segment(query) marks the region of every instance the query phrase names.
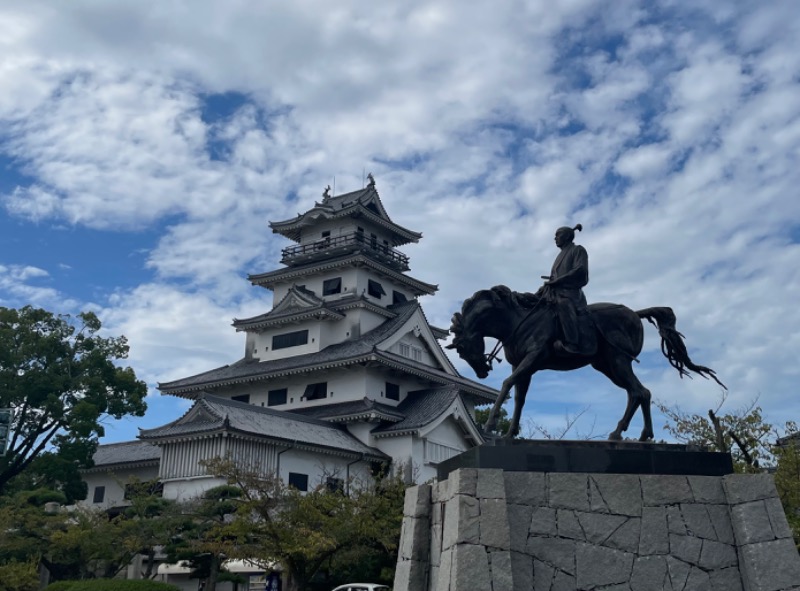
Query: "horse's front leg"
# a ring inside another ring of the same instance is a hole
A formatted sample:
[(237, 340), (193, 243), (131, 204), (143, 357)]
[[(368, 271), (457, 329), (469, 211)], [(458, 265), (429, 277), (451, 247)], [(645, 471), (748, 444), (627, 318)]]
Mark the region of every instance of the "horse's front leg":
[(515, 366), (507, 379), (503, 382), (503, 386), (501, 390), (501, 398), (503, 392), (508, 392), (512, 385), (516, 386), (515, 393), (515, 405), (509, 430), (505, 437), (512, 438), (519, 432), (519, 421), (532, 374), (536, 371), (538, 362), (543, 353), (543, 349), (537, 347), (526, 355), (519, 364)]
[(519, 425), (521, 417), (521, 413), (525, 402), (532, 375), (525, 375), (520, 377), (515, 386), (515, 400), (513, 413), (506, 437), (510, 439), (516, 437), (519, 433), (520, 429)]
[(484, 432), (488, 434), (495, 430), (496, 428), (497, 415), (505, 400), (506, 396), (502, 394), (502, 390), (501, 393), (498, 397), (495, 403), (490, 411), (486, 422), (484, 425)]

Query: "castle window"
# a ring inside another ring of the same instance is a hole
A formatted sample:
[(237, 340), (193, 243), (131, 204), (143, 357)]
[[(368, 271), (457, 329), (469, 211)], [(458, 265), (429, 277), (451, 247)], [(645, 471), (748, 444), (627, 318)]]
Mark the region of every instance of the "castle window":
[(384, 289), (380, 283), (371, 279), (368, 282), (368, 294), (373, 297), (380, 299), (383, 295), (387, 295)]
[(103, 502), (105, 493), (105, 486), (95, 486), (93, 494), (93, 503), (98, 504)]
[(272, 349), (275, 350), (308, 344), (308, 330), (303, 330), (279, 335), (274, 335), (272, 339)]
[(385, 388), (386, 386), (386, 391), (385, 395), (387, 399), (399, 401), (400, 397), (400, 390), (399, 385), (387, 382), (386, 381)]
[(268, 392), (268, 398), (267, 405), (271, 407), (286, 404), (287, 400), (287, 389), (285, 388), (280, 389), (272, 390)]
[(325, 482), (326, 487), (329, 492), (344, 492), (344, 483), (343, 479), (339, 478), (331, 477), (327, 477)]
[(331, 233), (330, 231), (323, 231), (321, 234), (322, 238), (326, 238), (330, 237)]
[(293, 487), (300, 491), (308, 491), (308, 475), (306, 474), (297, 473), (289, 472), (288, 484)]
[(393, 304), (399, 304), (404, 303), (408, 301), (406, 296), (402, 293), (395, 290), (393, 290)]
[(418, 348), (414, 347), (411, 347), (412, 357), (415, 361), (422, 361), (422, 350)]
[(342, 282), (341, 277), (325, 280), (323, 283), (323, 287), (322, 294), (323, 296), (341, 293), (341, 284)]
[(234, 396), (230, 399), (233, 401), (248, 403), (250, 402), (250, 396), (249, 394), (246, 394), (242, 395)]
[(411, 348), (409, 344), (405, 343), (400, 343), (399, 348), (400, 355), (404, 357), (409, 357), (409, 359), (411, 355), (410, 352)]
[(307, 385), (303, 395), (301, 399), (310, 400), (323, 399), (327, 397), (327, 382), (319, 383), (311, 384)]

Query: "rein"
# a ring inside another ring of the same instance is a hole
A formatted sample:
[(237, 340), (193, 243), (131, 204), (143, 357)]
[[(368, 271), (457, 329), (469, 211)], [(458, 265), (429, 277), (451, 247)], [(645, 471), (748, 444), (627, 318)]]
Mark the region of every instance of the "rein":
[[(492, 364), (495, 359), (498, 363), (502, 363), (502, 359), (498, 357), (500, 347), (502, 346), (502, 341), (498, 339), (492, 351), (485, 356), (490, 369), (492, 368)], [(511, 334), (509, 335), (508, 340), (511, 340), (516, 334), (521, 325), (525, 322), (538, 307), (539, 305), (546, 297), (541, 296), (534, 305), (523, 318), (515, 327)]]

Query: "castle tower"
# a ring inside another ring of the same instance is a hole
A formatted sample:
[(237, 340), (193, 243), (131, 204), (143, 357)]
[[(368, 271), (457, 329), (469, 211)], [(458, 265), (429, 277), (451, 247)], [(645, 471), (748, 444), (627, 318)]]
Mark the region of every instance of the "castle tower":
[(321, 202), (290, 220), (269, 223), (272, 231), (296, 243), (283, 249), (280, 269), (248, 276), (251, 284), (273, 291), (273, 308), (257, 317), (233, 320), (234, 329), (245, 333), (245, 355), (234, 363), (193, 376), (158, 385), (163, 394), (191, 398), (197, 402), (183, 417), (162, 427), (142, 431), (139, 439), (162, 447), (160, 477), (166, 496), (183, 498), (215, 484), (197, 461), (226, 454), (265, 471), (273, 471), (302, 489), (330, 479), (338, 480), (367, 472), (376, 461), (404, 470), (409, 480), (423, 481), (435, 476), (438, 463), (483, 441), (473, 419), (475, 405), (493, 403), (497, 391), (460, 376), (438, 344), (449, 332), (429, 325), (417, 297), (436, 293), (437, 286), (410, 276), (409, 258), (396, 248), (419, 241), (422, 236), (391, 221), (370, 174), (370, 183), (363, 189), (332, 197), (326, 189)]

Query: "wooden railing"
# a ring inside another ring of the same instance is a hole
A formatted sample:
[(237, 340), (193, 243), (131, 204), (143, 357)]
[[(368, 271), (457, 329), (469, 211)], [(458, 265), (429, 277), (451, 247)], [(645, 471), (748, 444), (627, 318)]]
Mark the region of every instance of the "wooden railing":
[(405, 271), (409, 269), (408, 262), (408, 256), (358, 232), (338, 236), (322, 238), (314, 242), (288, 247), (282, 250), (282, 262), (286, 264), (301, 262), (305, 259), (309, 260), (353, 252), (362, 251), (385, 263)]

